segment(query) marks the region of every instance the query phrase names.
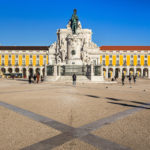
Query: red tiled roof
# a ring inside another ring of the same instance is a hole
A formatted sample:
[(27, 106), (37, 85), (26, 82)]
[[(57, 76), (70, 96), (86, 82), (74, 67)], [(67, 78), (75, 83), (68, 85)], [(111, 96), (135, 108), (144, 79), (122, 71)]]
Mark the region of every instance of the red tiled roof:
[(100, 50), (111, 50), (109, 51), (114, 50), (133, 50), (131, 51), (135, 50), (139, 50), (137, 51), (144, 50), (150, 50), (150, 46), (102, 46), (101, 45)]
[(0, 50), (48, 50), (49, 46), (0, 46)]

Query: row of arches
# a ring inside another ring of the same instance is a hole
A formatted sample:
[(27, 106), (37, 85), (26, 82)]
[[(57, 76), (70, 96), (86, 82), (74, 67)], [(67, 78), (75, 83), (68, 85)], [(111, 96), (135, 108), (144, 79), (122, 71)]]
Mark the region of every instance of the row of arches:
[(126, 69), (128, 68), (121, 68), (123, 69), (117, 68), (108, 68), (108, 71), (107, 68), (103, 68), (103, 74), (105, 78), (111, 78), (115, 77), (119, 78), (122, 74), (123, 72), (125, 76), (126, 75), (130, 75), (128, 74), (134, 75), (135, 74), (139, 77), (148, 77), (149, 72), (150, 73), (148, 69), (149, 68), (143, 68), (145, 69), (139, 68), (135, 68), (137, 69), (132, 68)]
[(45, 68), (36, 68), (35, 70), (32, 68), (26, 69), (28, 68), (20, 68), (22, 69), (18, 68), (13, 68), (15, 69), (11, 68), (6, 68), (8, 69), (4, 68), (1, 68), (0, 70), (2, 73), (3, 74), (12, 74), (12, 73), (16, 74), (21, 73), (23, 77), (27, 77), (29, 75), (33, 76), (33, 75), (38, 73), (39, 74), (43, 76), (45, 76)]

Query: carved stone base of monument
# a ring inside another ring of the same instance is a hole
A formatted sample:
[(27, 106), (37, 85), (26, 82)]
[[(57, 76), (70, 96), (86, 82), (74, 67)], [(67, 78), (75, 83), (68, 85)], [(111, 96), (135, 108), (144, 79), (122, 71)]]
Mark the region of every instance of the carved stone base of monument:
[(81, 59), (70, 59), (72, 60), (67, 60), (67, 64), (72, 65), (83, 65), (83, 63)]

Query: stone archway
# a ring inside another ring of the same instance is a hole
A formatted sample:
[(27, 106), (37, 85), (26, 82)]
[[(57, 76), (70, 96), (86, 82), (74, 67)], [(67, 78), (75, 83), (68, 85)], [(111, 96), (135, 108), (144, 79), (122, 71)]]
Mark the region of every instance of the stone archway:
[(42, 71), (43, 76), (45, 76), (45, 68), (43, 68)]
[(11, 75), (12, 71), (12, 68), (8, 68), (8, 71)]
[(108, 78), (112, 78), (113, 74), (113, 68), (109, 68), (108, 71)]
[(144, 68), (143, 71), (143, 75), (144, 77), (148, 77), (148, 68)]
[(123, 73), (126, 77), (127, 72), (127, 68), (123, 68), (122, 71), (122, 75)]
[(105, 79), (106, 76), (106, 68), (103, 68), (103, 75)]
[(36, 68), (35, 72), (36, 70), (36, 74), (39, 74), (40, 76), (40, 68)]
[(25, 79), (27, 75), (26, 74), (26, 68), (24, 68), (22, 69), (23, 75), (23, 76)]
[(118, 78), (120, 73), (120, 68), (116, 68), (115, 71), (115, 77)]
[(33, 68), (29, 68), (29, 75), (32, 76), (33, 76)]
[(134, 68), (130, 68), (129, 70), (129, 74), (132, 75), (134, 75)]
[(6, 73), (6, 69), (5, 68), (1, 68), (1, 71), (4, 75)]
[(15, 68), (15, 72), (18, 73), (19, 73), (19, 68)]
[(141, 76), (141, 68), (137, 68), (136, 71), (138, 77)]

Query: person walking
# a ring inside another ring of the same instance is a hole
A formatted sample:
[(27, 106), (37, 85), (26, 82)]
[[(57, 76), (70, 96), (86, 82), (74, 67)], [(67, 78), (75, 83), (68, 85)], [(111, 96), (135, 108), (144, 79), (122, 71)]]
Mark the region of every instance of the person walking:
[(76, 74), (74, 74), (72, 75), (73, 85), (76, 85), (76, 77), (77, 79)]
[(131, 81), (132, 77), (131, 79), (131, 73), (129, 76), (129, 82), (131, 85)]
[(31, 75), (29, 75), (29, 84), (31, 84)]
[(41, 78), (41, 82), (45, 81), (44, 80), (42, 75)]
[(33, 80), (34, 78), (34, 83), (36, 83), (36, 75), (34, 73)]
[(122, 73), (122, 85), (124, 85), (124, 82), (125, 78), (124, 73)]
[(133, 77), (134, 85), (136, 82), (136, 75), (134, 75)]
[(39, 80), (40, 76), (38, 72), (37, 77), (37, 83), (39, 83)]

